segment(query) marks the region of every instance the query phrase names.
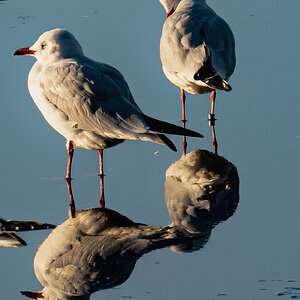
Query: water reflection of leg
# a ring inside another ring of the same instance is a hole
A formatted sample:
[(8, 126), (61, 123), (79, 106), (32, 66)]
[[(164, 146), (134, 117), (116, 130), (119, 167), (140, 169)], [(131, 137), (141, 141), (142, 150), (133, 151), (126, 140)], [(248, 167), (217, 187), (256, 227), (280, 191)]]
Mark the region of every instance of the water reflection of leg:
[(105, 208), (105, 203), (104, 186), (104, 180), (103, 163), (103, 149), (101, 149), (98, 151), (99, 157), (99, 168), (100, 186), (100, 206), (101, 208)]
[(73, 179), (69, 178), (66, 178), (67, 186), (68, 193), (70, 201), (69, 204), (69, 213), (72, 218), (75, 218), (75, 214), (76, 210), (75, 203), (72, 190), (71, 181)]
[(215, 126), (215, 120), (216, 122), (215, 113), (215, 106), (216, 92), (217, 91), (213, 90), (210, 95), (211, 103), (211, 108), (210, 113), (208, 117), (209, 125), (211, 127), (212, 133), (212, 145), (214, 149), (215, 154), (217, 155), (218, 153), (218, 145), (216, 137)]
[[(185, 114), (185, 104), (186, 98), (184, 89), (180, 89), (180, 96), (182, 108), (182, 120), (181, 118), (182, 123), (182, 127), (185, 128), (186, 128), (186, 122), (187, 122)], [(186, 155), (187, 147), (187, 143), (186, 136), (183, 136), (182, 141), (182, 155)]]

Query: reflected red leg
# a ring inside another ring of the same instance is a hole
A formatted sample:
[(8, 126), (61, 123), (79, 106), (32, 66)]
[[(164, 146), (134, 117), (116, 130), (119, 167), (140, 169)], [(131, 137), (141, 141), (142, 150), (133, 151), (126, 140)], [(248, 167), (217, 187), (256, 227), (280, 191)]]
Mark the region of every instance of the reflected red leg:
[(99, 168), (100, 186), (100, 206), (101, 208), (105, 208), (105, 204), (104, 187), (104, 180), (103, 163), (103, 149), (99, 149), (101, 150), (98, 150), (99, 158)]
[(66, 179), (68, 192), (69, 198), (70, 199), (69, 206), (69, 215), (73, 218), (75, 218), (75, 214), (76, 210), (75, 203), (72, 191), (71, 180), (72, 179)]
[(211, 126), (212, 132), (212, 145), (214, 149), (216, 155), (217, 153), (218, 155), (218, 145), (216, 137), (215, 128), (215, 120), (216, 122), (215, 115), (215, 106), (216, 92), (217, 91), (213, 90), (210, 95), (211, 104), (211, 108), (208, 120), (209, 122), (209, 126)]
[[(184, 89), (180, 89), (180, 96), (182, 108), (182, 120), (181, 118), (182, 123), (182, 127), (185, 128), (186, 128), (186, 121), (187, 123), (185, 112), (185, 106), (186, 98)], [(182, 141), (182, 155), (186, 155), (187, 147), (187, 143), (186, 136), (183, 136)]]

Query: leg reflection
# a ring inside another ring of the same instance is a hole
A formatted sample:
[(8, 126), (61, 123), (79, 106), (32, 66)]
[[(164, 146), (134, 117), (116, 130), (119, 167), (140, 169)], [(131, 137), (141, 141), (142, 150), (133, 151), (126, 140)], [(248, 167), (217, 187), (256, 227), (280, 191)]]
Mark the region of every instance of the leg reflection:
[(209, 126), (211, 127), (212, 133), (212, 145), (214, 149), (214, 152), (217, 156), (218, 154), (218, 145), (216, 137), (215, 126), (215, 120), (216, 122), (215, 113), (215, 106), (216, 92), (217, 91), (213, 90), (210, 95), (211, 103), (211, 108), (210, 113), (208, 117)]
[(72, 190), (71, 181), (73, 179), (69, 178), (66, 178), (68, 193), (70, 201), (69, 204), (69, 216), (70, 214), (71, 218), (75, 218), (75, 211), (76, 213), (75, 203)]
[(101, 149), (98, 151), (99, 155), (99, 168), (100, 186), (100, 206), (101, 208), (105, 208), (105, 204), (104, 187), (104, 180), (103, 163), (103, 149)]
[[(185, 112), (185, 104), (186, 98), (184, 89), (180, 89), (180, 96), (182, 108), (182, 117), (181, 119), (182, 123), (182, 127), (185, 128), (186, 128), (186, 121), (187, 123)], [(183, 156), (186, 155), (187, 147), (187, 143), (186, 136), (183, 136), (182, 141), (182, 154)]]

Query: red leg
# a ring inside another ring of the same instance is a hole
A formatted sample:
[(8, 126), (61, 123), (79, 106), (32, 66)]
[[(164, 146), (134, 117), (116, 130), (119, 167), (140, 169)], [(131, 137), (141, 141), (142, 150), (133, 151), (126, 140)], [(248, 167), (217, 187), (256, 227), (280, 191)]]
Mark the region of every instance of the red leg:
[(75, 203), (72, 191), (71, 182), (72, 179), (71, 174), (72, 161), (74, 152), (74, 147), (72, 141), (68, 141), (67, 148), (68, 155), (68, 159), (66, 175), (65, 180), (66, 178), (68, 192), (70, 201), (69, 204), (69, 211), (72, 218), (74, 218), (76, 209), (75, 207)]
[(211, 103), (211, 109), (210, 114), (214, 116), (215, 114), (215, 104), (216, 94), (216, 90), (213, 90), (210, 95)]
[(101, 150), (98, 150), (99, 158), (99, 168), (100, 186), (100, 206), (101, 208), (105, 208), (105, 204), (104, 187), (104, 180), (103, 163), (103, 149), (99, 149)]
[[(186, 128), (186, 122), (187, 122), (185, 114), (185, 104), (186, 98), (184, 89), (180, 89), (180, 96), (182, 108), (182, 120), (181, 118), (182, 123), (182, 127), (185, 128)], [(187, 147), (187, 143), (186, 136), (183, 136), (182, 141), (182, 155), (186, 155)]]
[(74, 152), (74, 147), (72, 141), (68, 141), (67, 148), (68, 155), (68, 159), (66, 175), (66, 180), (70, 180), (72, 179), (71, 174), (72, 161)]

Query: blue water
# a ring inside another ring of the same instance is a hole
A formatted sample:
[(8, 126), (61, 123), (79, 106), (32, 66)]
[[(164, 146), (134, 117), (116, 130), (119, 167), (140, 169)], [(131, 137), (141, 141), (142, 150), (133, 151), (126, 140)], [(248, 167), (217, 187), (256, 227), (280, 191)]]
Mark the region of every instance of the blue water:
[[(230, 81), (233, 88), (231, 93), (218, 93), (216, 106), (219, 153), (237, 166), (240, 178), (240, 203), (234, 216), (214, 229), (210, 239), (202, 250), (189, 254), (175, 254), (166, 249), (153, 252), (140, 259), (130, 279), (117, 288), (96, 293), (91, 299), (231, 299), (259, 300), (299, 298), (300, 277), (298, 264), (300, 251), (299, 238), (299, 168), (300, 126), (298, 120), (300, 105), (298, 99), (298, 59), (300, 44), (298, 36), (300, 2), (295, 0), (281, 2), (268, 0), (263, 2), (256, 0), (245, 3), (229, 0), (222, 2), (216, 0), (208, 2), (230, 25), (236, 37), (237, 67)], [(175, 123), (180, 124), (179, 90), (166, 79), (161, 69), (159, 54), (159, 38), (165, 14), (158, 1), (119, 0), (83, 1), (76, 0), (44, 2), (35, 0), (19, 1), (9, 0), (0, 2), (1, 103), (0, 118), (1, 153), (0, 158), (1, 209), (0, 216), (9, 219), (31, 219), (59, 224), (68, 218), (68, 197), (64, 180), (66, 161), (65, 140), (49, 127), (31, 100), (27, 88), (27, 76), (34, 60), (28, 57), (15, 57), (11, 55), (16, 49), (32, 45), (42, 32), (57, 27), (63, 27), (71, 31), (81, 43), (86, 55), (96, 60), (111, 64), (123, 73), (139, 106), (149, 115)], [(106, 194), (108, 207), (118, 211), (135, 221), (153, 225), (164, 225), (170, 223), (163, 196), (164, 173), (168, 166), (181, 156), (160, 145), (138, 142), (127, 142), (105, 152)], [(45, 231), (19, 234), (29, 243), (27, 247), (16, 249), (0, 249), (1, 261), (0, 275), (1, 299), (23, 299), (19, 290), (37, 290), (42, 287), (35, 277), (32, 264), (36, 250), (49, 233)], [(98, 206), (97, 152), (79, 150), (75, 152), (73, 189), (78, 209)], [(206, 121), (210, 104), (208, 95), (188, 96), (187, 103), (188, 126), (205, 134), (204, 140), (189, 139), (189, 149), (211, 149), (209, 128)], [(174, 142), (180, 148), (180, 138), (174, 138)]]

